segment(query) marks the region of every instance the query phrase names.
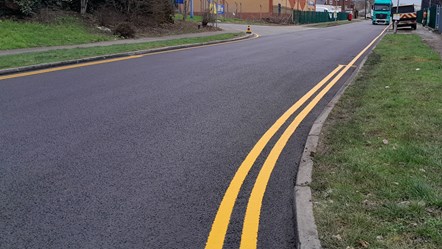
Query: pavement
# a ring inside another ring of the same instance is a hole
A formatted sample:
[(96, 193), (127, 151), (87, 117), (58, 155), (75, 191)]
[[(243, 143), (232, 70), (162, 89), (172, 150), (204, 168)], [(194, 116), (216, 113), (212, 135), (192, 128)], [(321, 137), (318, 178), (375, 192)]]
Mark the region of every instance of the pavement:
[[(3, 50), (0, 51), (0, 56), (38, 52), (42, 52), (61, 49), (84, 48), (117, 45), (142, 43), (149, 42), (171, 40), (186, 38), (203, 37), (221, 34), (243, 32), (247, 29), (247, 25), (241, 24), (219, 23), (218, 26), (223, 30), (219, 31), (193, 33), (156, 37), (151, 37), (132, 39), (127, 39), (108, 41), (90, 43), (73, 45), (59, 46), (28, 48), (21, 49)], [(252, 25), (252, 31), (260, 35), (275, 35), (287, 32), (292, 32), (303, 31), (313, 29), (317, 28), (312, 28), (307, 25), (298, 25), (294, 26), (292, 25), (282, 26), (268, 25), (270, 26), (262, 25)], [(425, 41), (428, 41), (431, 46), (442, 55), (442, 36), (436, 32), (432, 31), (426, 27), (419, 25), (419, 29), (414, 32), (422, 36)], [(404, 31), (404, 29), (400, 29), (400, 31)]]
[[(66, 49), (81, 48), (86, 48), (95, 47), (116, 45), (131, 44), (143, 43), (148, 42), (161, 41), (179, 39), (186, 38), (203, 37), (210, 36), (227, 33), (232, 33), (232, 30), (226, 29), (227, 30), (209, 32), (191, 33), (177, 35), (173, 35), (157, 37), (152, 37), (132, 39), (126, 39), (107, 41), (91, 43), (82, 44), (74, 45), (56, 46), (46, 47), (28, 48), (22, 49), (4, 50), (0, 51), (0, 56), (9, 55), (13, 55), (26, 53), (39, 52), (44, 52), (54, 50)], [(245, 33), (245, 29), (241, 31)], [(240, 31), (234, 31), (237, 32), (242, 32)]]
[[(0, 215), (0, 246), (7, 248), (204, 248), (219, 206), (232, 179), (248, 154), (264, 134), (283, 113), (339, 65), (346, 65), (374, 38), (379, 35), (384, 27), (371, 25), (368, 21), (322, 29), (291, 30), (284, 27), (274, 31), (267, 27), (262, 28), (263, 36), (251, 40), (149, 55), (123, 60), (0, 80)], [(302, 122), (287, 142), (273, 170), (262, 200), (257, 245), (261, 248), (293, 248), (297, 243), (293, 197), (297, 169), (308, 133), (314, 121), (355, 69), (350, 69), (324, 96)], [(238, 248), (249, 196), (263, 164), (286, 125), (285, 124), (259, 155), (241, 187), (233, 209), (224, 243), (224, 248)], [(354, 37), (361, 29), (365, 31)]]
[[(217, 25), (223, 30), (219, 31), (192, 33), (173, 35), (157, 37), (151, 37), (132, 39), (126, 39), (107, 41), (90, 43), (73, 45), (54, 46), (46, 47), (26, 48), (22, 49), (2, 50), (0, 52), (0, 56), (13, 55), (36, 52), (43, 52), (64, 49), (85, 48), (107, 46), (116, 45), (133, 44), (149, 42), (162, 41), (186, 38), (205, 37), (221, 34), (232, 33), (245, 32), (248, 25), (238, 24), (218, 23)], [(253, 25), (253, 32), (258, 33), (261, 35), (270, 35), (312, 29), (304, 26), (277, 26)]]

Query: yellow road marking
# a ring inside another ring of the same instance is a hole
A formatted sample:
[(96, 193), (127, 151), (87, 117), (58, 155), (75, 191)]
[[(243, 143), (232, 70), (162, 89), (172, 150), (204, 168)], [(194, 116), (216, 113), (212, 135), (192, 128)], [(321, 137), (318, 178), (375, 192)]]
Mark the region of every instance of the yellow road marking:
[(220, 205), (211, 229), (206, 245), (206, 249), (213, 249), (217, 248), (221, 249), (223, 246), (225, 237), (230, 220), (231, 214), (241, 187), (246, 177), (257, 158), (261, 153), (264, 148), (273, 136), (288, 119), (294, 113), (316, 92), (338, 72), (344, 67), (340, 65), (335, 69), (300, 99), (283, 114), (266, 132), (259, 140), (247, 156), (236, 172), (226, 192)]
[(90, 62), (78, 64), (64, 66), (58, 67), (39, 70), (27, 72), (8, 75), (2, 76), (0, 76), (0, 80), (22, 77), (52, 72), (70, 69), (75, 68), (88, 66), (107, 63), (125, 60), (137, 58), (141, 57), (137, 55), (138, 56), (131, 56), (112, 59), (109, 59), (100, 61)]
[(263, 166), (260, 171), (251, 193), (247, 207), (242, 232), (240, 248), (245, 249), (253, 249), (257, 247), (257, 242), (260, 214), (262, 204), (262, 200), (265, 193), (270, 176), (282, 151), (290, 138), (296, 130), (299, 125), (310, 112), (319, 102), (323, 97), (342, 77), (354, 64), (374, 43), (387, 29), (386, 27), (382, 32), (353, 59), (309, 104), (297, 115), (293, 121), (287, 128), (278, 140), (265, 161)]
[(304, 119), (323, 97), (336, 83), (346, 72), (345, 68), (299, 113), (291, 124), (287, 128), (272, 149), (260, 171), (251, 193), (247, 207), (242, 232), (240, 248), (244, 248), (251, 249), (256, 248), (260, 214), (262, 204), (262, 200), (269, 180), (272, 172), (281, 153), (289, 139), (293, 134), (299, 125)]
[[(108, 59), (91, 62), (82, 63), (70, 65), (51, 68), (33, 71), (13, 74), (6, 75), (4, 76), (0, 76), (0, 80), (4, 80), (9, 79), (34, 75), (41, 74), (58, 71), (71, 69), (89, 66), (102, 64), (132, 59), (140, 58), (146, 56), (168, 53), (193, 49), (205, 47), (209, 47), (240, 42), (258, 38), (261, 36), (257, 35), (256, 36), (248, 39), (218, 43), (192, 47), (186, 48), (176, 49), (165, 51), (156, 52), (138, 55), (135, 55), (117, 58), (112, 59)], [(193, 45), (191, 44), (182, 44), (185, 45)]]

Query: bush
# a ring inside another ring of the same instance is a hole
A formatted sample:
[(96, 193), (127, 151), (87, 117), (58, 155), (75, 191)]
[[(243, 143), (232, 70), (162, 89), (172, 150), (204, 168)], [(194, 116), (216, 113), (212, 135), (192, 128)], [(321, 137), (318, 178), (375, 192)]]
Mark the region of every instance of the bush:
[(115, 10), (114, 8), (107, 6), (100, 6), (98, 9), (93, 12), (93, 15), (97, 18), (98, 24), (98, 25), (107, 27), (113, 29), (121, 23), (127, 22), (128, 20), (127, 16), (126, 16), (120, 12)]
[(203, 13), (202, 20), (202, 26), (205, 27), (206, 27), (208, 23), (212, 23), (216, 21), (215, 20), (212, 14), (207, 12), (205, 13)]
[[(102, 13), (99, 17), (100, 23), (106, 25), (130, 21), (136, 26), (156, 26), (165, 23), (173, 23), (174, 11), (172, 1), (167, 0), (115, 0), (111, 1), (107, 0), (90, 0), (86, 1), (78, 0), (0, 0), (0, 15), (28, 16), (38, 13), (43, 9), (50, 10), (72, 10), (80, 12), (87, 10), (89, 13), (98, 14)], [(105, 10), (113, 10), (106, 13)], [(84, 15), (86, 13), (80, 13)], [(129, 34), (130, 32), (124, 32)]]
[(133, 38), (135, 35), (135, 31), (133, 27), (132, 27), (130, 23), (125, 22), (123, 23), (118, 24), (114, 32), (114, 34), (125, 38)]

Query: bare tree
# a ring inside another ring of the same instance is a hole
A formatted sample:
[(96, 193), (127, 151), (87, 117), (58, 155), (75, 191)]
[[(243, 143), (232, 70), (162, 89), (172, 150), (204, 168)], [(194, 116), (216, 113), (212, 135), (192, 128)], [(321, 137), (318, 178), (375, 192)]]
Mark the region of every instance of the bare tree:
[(188, 8), (189, 1), (188, 0), (184, 0), (184, 8), (183, 19), (185, 22), (187, 18)]
[(86, 12), (87, 8), (88, 0), (81, 0), (80, 12), (83, 16)]

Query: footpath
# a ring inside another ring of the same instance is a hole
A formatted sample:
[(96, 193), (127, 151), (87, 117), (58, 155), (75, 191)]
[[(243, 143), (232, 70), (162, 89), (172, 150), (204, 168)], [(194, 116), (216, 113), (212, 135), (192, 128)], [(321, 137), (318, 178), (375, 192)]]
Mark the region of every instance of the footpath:
[[(165, 41), (179, 39), (187, 38), (191, 38), (206, 37), (216, 35), (241, 32), (238, 28), (245, 25), (234, 25), (224, 24), (222, 27), (223, 30), (219, 31), (206, 32), (182, 34), (157, 37), (149, 37), (133, 39), (125, 39), (90, 43), (82, 44), (59, 46), (41, 47), (18, 49), (8, 50), (0, 50), (0, 56), (14, 55), (37, 52), (44, 52), (65, 49), (85, 48), (98, 47), (102, 47), (116, 45), (137, 44), (149, 42)], [(414, 32), (420, 35), (424, 41), (430, 45), (434, 49), (442, 55), (442, 35), (433, 32), (426, 28), (419, 26), (419, 28)], [(281, 27), (272, 27), (269, 29), (277, 29)], [(288, 26), (283, 26), (286, 30)]]
[(206, 37), (215, 35), (231, 33), (237, 32), (239, 31), (224, 29), (226, 30), (209, 32), (193, 33), (166, 36), (156, 37), (150, 37), (134, 39), (127, 39), (108, 41), (99, 42), (82, 44), (62, 46), (39, 47), (33, 48), (6, 50), (0, 51), (0, 56), (10, 55), (14, 55), (27, 53), (38, 52), (44, 52), (63, 49), (86, 48), (97, 47), (101, 47), (115, 45), (135, 44), (142, 43), (151, 42), (172, 40), (186, 38)]

